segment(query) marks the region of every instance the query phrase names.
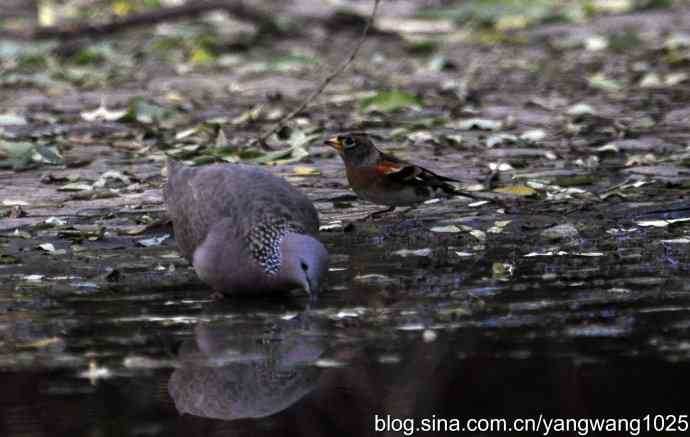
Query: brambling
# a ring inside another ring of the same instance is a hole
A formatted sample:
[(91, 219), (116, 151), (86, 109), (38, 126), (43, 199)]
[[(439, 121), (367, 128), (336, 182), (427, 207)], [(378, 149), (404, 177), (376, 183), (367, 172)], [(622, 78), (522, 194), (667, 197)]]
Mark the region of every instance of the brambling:
[(432, 198), (440, 197), (463, 196), (478, 200), (486, 200), (457, 189), (447, 182), (460, 182), (454, 179), (436, 174), (431, 171), (382, 152), (376, 148), (368, 134), (360, 132), (341, 134), (328, 139), (325, 143), (335, 149), (343, 159), (346, 169), (347, 178), (354, 192), (361, 198), (376, 204), (388, 206), (388, 209), (379, 211), (371, 215), (373, 217), (393, 210), (399, 206), (414, 206)]

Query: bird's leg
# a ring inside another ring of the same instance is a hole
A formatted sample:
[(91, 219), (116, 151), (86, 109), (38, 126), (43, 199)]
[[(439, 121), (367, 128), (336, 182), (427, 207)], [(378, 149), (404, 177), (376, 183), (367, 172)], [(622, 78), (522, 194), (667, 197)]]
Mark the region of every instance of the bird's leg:
[(364, 221), (373, 220), (382, 215), (392, 211), (395, 210), (396, 206), (392, 206), (386, 209), (377, 211), (370, 214), (359, 220)]
[(490, 192), (493, 188), (495, 180), (496, 180), (499, 173), (497, 170), (493, 170), (487, 177), (485, 183), (485, 189)]

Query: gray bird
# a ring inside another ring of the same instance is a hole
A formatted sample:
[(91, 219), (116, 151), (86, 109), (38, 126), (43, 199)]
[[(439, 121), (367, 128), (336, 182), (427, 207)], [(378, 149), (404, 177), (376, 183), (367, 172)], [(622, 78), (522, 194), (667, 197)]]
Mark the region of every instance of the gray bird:
[(169, 159), (167, 163), (168, 177), (164, 195), (173, 224), (176, 240), (182, 255), (190, 261), (200, 279), (224, 295), (249, 294), (262, 294), (300, 288), (311, 294), (317, 292), (328, 267), (328, 252), (317, 237), (319, 224), (317, 211), (306, 196), (282, 179), (259, 167), (237, 164), (215, 164), (199, 167), (188, 167)]

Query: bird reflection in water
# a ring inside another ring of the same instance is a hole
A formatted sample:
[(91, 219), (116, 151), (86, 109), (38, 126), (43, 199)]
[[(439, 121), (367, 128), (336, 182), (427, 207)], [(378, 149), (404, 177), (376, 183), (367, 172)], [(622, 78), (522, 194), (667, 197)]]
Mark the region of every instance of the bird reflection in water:
[(208, 321), (199, 323), (195, 329), (195, 337), (182, 345), (179, 354), (180, 367), (175, 370), (169, 380), (169, 392), (179, 412), (203, 417), (227, 420), (265, 417), (286, 409), (313, 389), (318, 378), (319, 369), (312, 365), (323, 353), (322, 338), (310, 325), (307, 313), (290, 313), (282, 318), (251, 317), (231, 318), (222, 317), (222, 312), (235, 303), (223, 303), (208, 315)]

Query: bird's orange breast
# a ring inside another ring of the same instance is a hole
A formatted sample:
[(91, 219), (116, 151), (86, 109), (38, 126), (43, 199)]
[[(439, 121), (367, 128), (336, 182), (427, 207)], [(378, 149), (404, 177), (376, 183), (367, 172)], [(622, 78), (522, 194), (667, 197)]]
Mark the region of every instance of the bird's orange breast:
[(356, 167), (347, 169), (347, 174), (348, 180), (352, 188), (359, 197), (377, 204), (392, 206), (398, 206), (411, 205), (426, 199), (429, 195), (420, 195), (414, 187), (394, 180), (379, 170), (378, 166), (373, 166), (369, 167)]

